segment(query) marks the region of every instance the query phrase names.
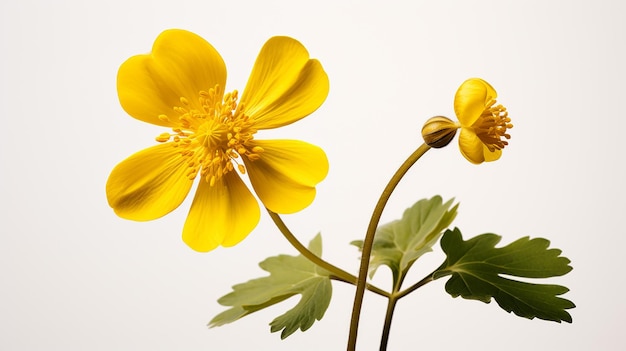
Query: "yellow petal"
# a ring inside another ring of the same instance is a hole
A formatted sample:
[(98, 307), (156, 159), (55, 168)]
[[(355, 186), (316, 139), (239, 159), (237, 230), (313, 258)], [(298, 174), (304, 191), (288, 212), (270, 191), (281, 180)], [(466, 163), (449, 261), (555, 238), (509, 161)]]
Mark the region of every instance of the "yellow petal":
[(465, 81), (459, 88), (456, 93), (454, 101), (454, 106), (455, 112), (460, 123), (466, 127), (472, 126), (485, 109), (486, 105), (491, 99), (495, 99), (497, 97), (497, 93), (489, 83), (479, 78), (472, 78)]
[(233, 246), (245, 238), (257, 225), (260, 218), (260, 211), (257, 201), (237, 174), (233, 171), (228, 173), (211, 187), (207, 181), (201, 181), (195, 196), (183, 230), (183, 241), (193, 249), (200, 252), (207, 252), (219, 246)]
[(301, 141), (291, 140), (275, 140), (267, 141), (255, 140), (254, 144), (263, 148), (260, 159), (251, 161), (244, 157), (244, 161), (252, 184), (256, 193), (265, 206), (272, 211), (278, 213), (292, 213), (302, 210), (312, 202), (316, 193), (315, 186), (325, 178), (328, 172), (328, 161), (324, 152), (321, 148)]
[(498, 160), (501, 156), (502, 154), (502, 150), (494, 150), (493, 152), (489, 150), (485, 145), (483, 148), (483, 153), (485, 161), (488, 162), (494, 161)]
[[(180, 98), (185, 97), (192, 106), (198, 107), (199, 90), (207, 91), (219, 84), (223, 90), (226, 80), (226, 70), (224, 62), (220, 55), (210, 44), (200, 37), (190, 32), (182, 30), (168, 30), (161, 33), (157, 38), (153, 46), (151, 54), (133, 56), (122, 64), (118, 72), (117, 81), (117, 89), (120, 102), (125, 111), (134, 118), (153, 124), (171, 127), (177, 125), (176, 121), (178, 116), (173, 110), (173, 106), (181, 106)], [(159, 115), (167, 115), (173, 122), (168, 123), (159, 119)]]
[(307, 50), (297, 41), (288, 37), (274, 37), (266, 42), (258, 56), (239, 105), (245, 113), (256, 121), (255, 127), (259, 129), (271, 129), (292, 123), (310, 114), (320, 106), (327, 97), (329, 89), (329, 83), (328, 78), (320, 62), (314, 59), (310, 59)]
[(479, 164), (485, 161), (484, 154), (484, 149), (487, 149), (479, 138), (471, 129), (467, 128), (461, 128), (459, 139), (459, 147), (462, 154), (467, 160), (475, 164)]
[(164, 143), (149, 148), (134, 154), (119, 164), (112, 170), (106, 185), (106, 193), (109, 204), (120, 217), (139, 221), (152, 220), (164, 216), (179, 206), (187, 195), (193, 183), (186, 175), (188, 168), (184, 158), (180, 155), (180, 151), (169, 143)]

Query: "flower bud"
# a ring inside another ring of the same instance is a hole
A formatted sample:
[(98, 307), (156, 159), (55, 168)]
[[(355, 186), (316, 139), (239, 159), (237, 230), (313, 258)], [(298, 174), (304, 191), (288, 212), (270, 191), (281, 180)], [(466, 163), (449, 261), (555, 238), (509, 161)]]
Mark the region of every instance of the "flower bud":
[(429, 119), (424, 125), (422, 129), (422, 136), (426, 144), (434, 148), (441, 148), (446, 146), (451, 142), (455, 135), (459, 125), (446, 117), (440, 116), (436, 116)]

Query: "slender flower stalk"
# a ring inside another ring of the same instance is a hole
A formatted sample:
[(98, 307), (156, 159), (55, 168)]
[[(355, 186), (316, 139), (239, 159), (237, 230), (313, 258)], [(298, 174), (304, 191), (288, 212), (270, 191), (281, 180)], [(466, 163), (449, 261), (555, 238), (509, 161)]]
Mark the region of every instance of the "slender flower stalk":
[[(294, 248), (302, 255), (318, 266), (326, 270), (335, 276), (340, 281), (355, 285), (357, 284), (357, 277), (335, 266), (316, 255), (312, 252), (297, 239), (289, 229), (280, 216), (268, 209), (269, 215), (283, 235)], [(389, 293), (371, 284), (367, 284), (366, 288), (371, 291), (377, 294), (386, 297), (390, 297)]]
[(359, 272), (351, 319), (347, 350), (352, 351), (356, 350), (356, 345), (360, 315), (366, 284), (367, 276), (374, 238), (379, 221), (386, 204), (395, 188), (406, 173), (431, 147), (426, 144), (422, 144), (419, 148), (415, 150), (399, 168), (392, 177), (382, 193), (375, 207), (366, 232), (362, 247), (362, 254), (360, 263)]

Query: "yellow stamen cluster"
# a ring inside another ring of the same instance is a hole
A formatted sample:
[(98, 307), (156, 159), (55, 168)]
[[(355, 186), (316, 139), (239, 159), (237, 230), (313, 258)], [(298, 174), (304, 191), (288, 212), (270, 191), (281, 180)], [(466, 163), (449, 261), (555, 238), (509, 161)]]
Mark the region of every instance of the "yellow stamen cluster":
[(188, 171), (185, 175), (194, 180), (198, 173), (212, 186), (224, 175), (233, 170), (235, 166), (242, 175), (246, 172), (245, 166), (237, 160), (241, 155), (252, 161), (259, 159), (264, 149), (258, 146), (251, 147), (250, 142), (256, 132), (252, 120), (237, 108), (238, 91), (223, 95), (219, 85), (207, 91), (199, 91), (199, 104), (192, 105), (184, 96), (180, 98), (181, 106), (174, 107), (174, 111), (179, 115), (177, 121), (172, 121), (167, 115), (160, 115), (158, 119), (171, 122), (177, 126), (172, 129), (173, 133), (163, 133), (156, 137), (157, 142), (166, 142), (172, 140), (172, 145), (181, 149), (180, 154), (187, 158)]
[(476, 134), (487, 148), (491, 151), (500, 150), (504, 148), (509, 143), (505, 140), (502, 140), (502, 137), (510, 140), (510, 135), (506, 133), (507, 129), (513, 128), (512, 124), (505, 107), (499, 104), (495, 106), (496, 100), (491, 100), (486, 106), (484, 111), (472, 127), (473, 127)]

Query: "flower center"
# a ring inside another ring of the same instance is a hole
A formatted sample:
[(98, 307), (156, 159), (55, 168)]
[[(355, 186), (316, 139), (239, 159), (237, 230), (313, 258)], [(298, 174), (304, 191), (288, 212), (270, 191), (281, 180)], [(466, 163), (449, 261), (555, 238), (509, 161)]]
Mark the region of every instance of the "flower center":
[(243, 155), (252, 161), (259, 159), (263, 149), (258, 146), (251, 147), (250, 142), (257, 130), (253, 128), (253, 121), (241, 111), (237, 111), (238, 91), (222, 95), (221, 87), (217, 86), (207, 91), (199, 91), (199, 105), (192, 106), (184, 96), (180, 98), (181, 106), (175, 106), (174, 110), (178, 115), (177, 121), (173, 121), (166, 115), (159, 115), (160, 120), (173, 122), (179, 126), (172, 128), (173, 133), (162, 133), (155, 139), (159, 142), (166, 142), (172, 140), (172, 145), (180, 149), (180, 154), (186, 158), (188, 168), (187, 177), (192, 180), (199, 174), (212, 186), (226, 174), (236, 167), (240, 173), (245, 174), (245, 166), (237, 160)]
[(514, 128), (512, 124), (505, 107), (499, 104), (495, 106), (496, 100), (491, 99), (481, 115), (474, 124), (473, 127), (476, 134), (487, 148), (492, 152), (496, 150), (501, 150), (509, 143), (505, 140), (502, 140), (502, 137), (510, 140), (510, 136), (507, 132), (507, 129)]

